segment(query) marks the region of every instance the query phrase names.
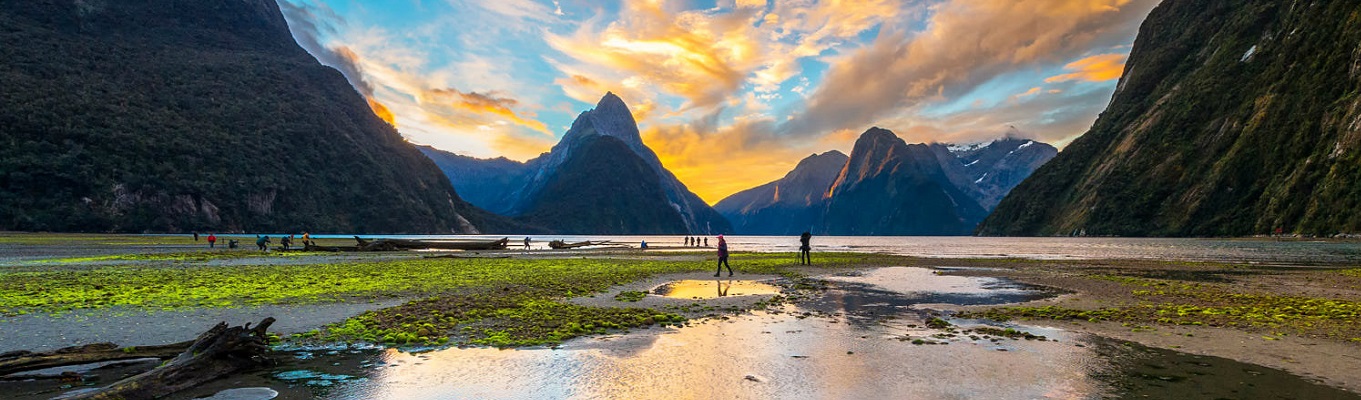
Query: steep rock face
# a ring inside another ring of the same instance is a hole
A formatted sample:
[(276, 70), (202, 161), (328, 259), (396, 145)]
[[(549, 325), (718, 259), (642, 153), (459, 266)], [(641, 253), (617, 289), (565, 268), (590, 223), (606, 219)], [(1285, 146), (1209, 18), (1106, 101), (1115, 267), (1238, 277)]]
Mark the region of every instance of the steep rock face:
[(970, 179), (972, 184), (978, 188), (976, 200), (986, 209), (991, 210), (1016, 186), (1037, 169), (1053, 158), (1059, 152), (1053, 146), (1032, 140), (1022, 139), (1008, 135), (1002, 139), (994, 141), (984, 146), (954, 153), (963, 164), (965, 173)]
[(400, 232), (425, 233), (477, 232), (477, 226), (500, 220), (461, 201), (439, 169), (375, 115), (340, 73), (317, 62), (294, 42), (277, 4), (268, 0), (153, 0), (140, 2), (36, 0), (0, 2), (0, 87), (0, 230), (109, 231), (133, 232), (228, 231)]
[(847, 163), (830, 188), (824, 224), (826, 233), (834, 235), (960, 235), (969, 233), (987, 213), (969, 194), (955, 186), (960, 171), (952, 172), (939, 161), (949, 154), (944, 145), (907, 144), (890, 131), (872, 127), (858, 139)]
[(1258, 234), (1277, 230), (1318, 235), (1361, 230), (1361, 95), (1361, 3), (1200, 0), (1167, 0), (1155, 8), (1142, 26), (1113, 99), (1091, 129), (1008, 195), (977, 231), (985, 235), (1046, 235), (1209, 236)]
[(799, 162), (797, 166), (781, 179), (731, 195), (718, 203), (713, 207), (733, 224), (735, 232), (745, 234), (772, 235), (789, 235), (809, 231), (821, 231), (820, 225), (825, 205), (825, 195), (849, 159), (845, 154), (838, 151), (830, 151), (825, 153), (811, 155)]
[(598, 103), (594, 109), (581, 113), (562, 139), (548, 154), (530, 162), (537, 165), (537, 171), (530, 176), (528, 184), (512, 195), (520, 200), (509, 215), (521, 215), (538, 196), (538, 192), (549, 183), (548, 178), (557, 168), (575, 155), (571, 150), (573, 143), (581, 138), (593, 135), (601, 135), (615, 137), (624, 143), (656, 173), (669, 204), (681, 214), (689, 233), (722, 233), (732, 231), (728, 221), (692, 192), (662, 165), (656, 154), (642, 142), (636, 123), (625, 103), (613, 93), (607, 93)]
[(536, 200), (529, 203), (520, 219), (533, 225), (551, 227), (555, 232), (565, 234), (687, 234), (685, 221), (668, 202), (658, 175), (620, 139), (611, 136), (589, 135), (571, 141), (569, 150), (574, 154), (547, 174), (546, 184), (537, 192)]
[[(728, 221), (685, 187), (676, 177), (663, 167), (655, 153), (643, 143), (631, 113), (621, 99), (608, 92), (593, 109), (582, 113), (550, 152), (523, 163), (503, 159), (485, 160), (459, 156), (431, 149), (425, 152), (440, 164), (456, 187), (467, 189), (473, 202), (491, 210), (552, 231), (569, 230), (582, 233), (660, 234), (665, 233), (729, 233), (732, 229)], [(592, 191), (584, 188), (598, 188), (595, 183), (586, 181), (584, 176), (560, 173), (568, 164), (582, 169), (587, 161), (594, 163), (590, 169), (600, 173), (608, 172), (600, 168), (612, 162), (618, 170), (609, 174), (623, 176), (637, 176), (632, 169), (639, 166), (657, 178), (638, 181), (644, 184), (656, 185), (665, 199), (657, 204), (671, 210), (682, 222), (682, 229), (676, 230), (670, 224), (670, 217), (658, 218), (651, 223), (642, 223), (638, 218), (659, 216), (634, 201), (622, 198), (632, 192)], [(615, 222), (601, 221), (600, 231), (591, 231), (583, 220), (558, 227), (556, 219), (543, 217), (546, 205), (558, 203), (567, 212), (567, 207), (578, 205), (581, 198), (601, 199), (599, 207), (632, 204), (628, 209), (611, 210), (601, 215), (613, 215), (615, 220), (635, 221), (621, 225)], [(612, 158), (600, 160), (581, 160), (588, 157), (582, 150), (593, 148), (580, 144), (585, 140), (596, 141), (595, 137), (610, 137), (622, 144), (630, 152), (618, 153), (595, 151), (591, 156), (607, 156)], [(567, 176), (581, 178), (579, 193), (572, 193), (573, 185), (563, 186), (561, 181)], [(644, 210), (643, 214), (624, 217), (631, 210)], [(620, 226), (633, 227), (640, 230), (620, 231)], [(614, 196), (619, 198), (604, 199), (600, 196)]]
[(463, 199), (475, 206), (496, 214), (509, 214), (518, 200), (512, 196), (515, 189), (526, 185), (530, 174), (536, 171), (533, 165), (512, 160), (503, 157), (494, 159), (479, 159), (443, 151), (427, 146), (419, 146), (420, 151), (432, 160), (450, 179), (455, 189)]

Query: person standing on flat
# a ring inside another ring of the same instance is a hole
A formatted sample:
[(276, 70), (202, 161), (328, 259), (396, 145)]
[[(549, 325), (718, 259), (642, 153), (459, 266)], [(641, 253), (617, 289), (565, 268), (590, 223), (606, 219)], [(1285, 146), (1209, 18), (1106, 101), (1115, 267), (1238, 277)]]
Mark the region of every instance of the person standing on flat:
[(717, 235), (718, 243), (717, 251), (718, 257), (718, 267), (714, 276), (716, 277), (720, 276), (723, 267), (726, 266), (729, 272), (728, 276), (730, 277), (733, 275), (733, 271), (728, 261), (729, 252), (728, 247), (723, 235)]
[(800, 237), (801, 246), (800, 247), (800, 263), (806, 265), (811, 265), (811, 259), (810, 252), (811, 248), (810, 244), (811, 236), (811, 232), (805, 231)]

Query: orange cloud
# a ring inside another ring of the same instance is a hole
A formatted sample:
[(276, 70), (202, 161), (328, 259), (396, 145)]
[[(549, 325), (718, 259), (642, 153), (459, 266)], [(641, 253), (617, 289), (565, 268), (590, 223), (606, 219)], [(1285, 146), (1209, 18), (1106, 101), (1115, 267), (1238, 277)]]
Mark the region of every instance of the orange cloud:
[(714, 130), (699, 123), (647, 127), (641, 132), (645, 143), (657, 153), (664, 166), (705, 202), (713, 204), (734, 193), (767, 183), (783, 176), (811, 152), (826, 151), (822, 143), (809, 140), (808, 147), (777, 143), (775, 137), (770, 135), (773, 126), (769, 120), (750, 120)]
[(1113, 53), (1090, 56), (1065, 65), (1064, 69), (1075, 72), (1046, 78), (1045, 83), (1052, 83), (1077, 80), (1091, 82), (1100, 82), (1118, 79), (1122, 76), (1128, 54)]
[(516, 114), (511, 108), (516, 106), (520, 103), (515, 99), (503, 97), (496, 97), (496, 92), (480, 93), (471, 91), (465, 92), (453, 88), (448, 89), (433, 89), (429, 91), (434, 97), (449, 100), (449, 104), (455, 108), (476, 113), (485, 113), (500, 116), (519, 125), (525, 126), (543, 133), (550, 134), (545, 124), (539, 121), (526, 119)]
[(932, 5), (926, 31), (914, 34), (888, 29), (871, 44), (852, 54), (834, 58), (822, 83), (808, 99), (806, 111), (796, 116), (785, 129), (790, 132), (826, 132), (846, 128), (862, 129), (885, 118), (901, 114), (919, 105), (959, 96), (998, 76), (1019, 68), (1041, 66), (1082, 54), (1095, 47), (1106, 47), (1125, 42), (1137, 28), (1139, 22), (1159, 0), (955, 0)]
[(762, 92), (770, 92), (802, 72), (797, 60), (817, 56), (855, 36), (897, 16), (901, 11), (901, 3), (891, 0), (829, 1), (825, 2), (776, 2), (768, 11), (764, 0), (729, 3), (730, 8), (680, 11), (663, 1), (626, 1), (619, 13), (619, 19), (602, 27), (585, 25), (567, 37), (548, 33), (545, 39), (550, 46), (576, 60), (577, 64), (549, 61), (567, 77), (557, 81), (568, 95), (580, 101), (590, 102), (602, 92), (601, 81), (613, 92), (637, 95), (630, 97), (653, 99), (660, 93), (674, 95), (687, 100), (678, 109), (663, 113), (669, 116), (693, 110), (709, 111), (726, 106), (744, 88), (753, 87)]
[(384, 105), (371, 97), (366, 97), (369, 106), (378, 117), (394, 127), (396, 127), (394, 114)]

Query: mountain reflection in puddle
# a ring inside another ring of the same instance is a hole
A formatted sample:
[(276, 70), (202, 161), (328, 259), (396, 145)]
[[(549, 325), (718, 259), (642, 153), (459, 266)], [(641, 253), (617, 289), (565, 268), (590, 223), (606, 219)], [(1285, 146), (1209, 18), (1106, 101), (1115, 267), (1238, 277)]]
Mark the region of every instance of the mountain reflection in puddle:
[(762, 295), (777, 294), (781, 293), (780, 287), (755, 281), (739, 280), (716, 280), (682, 280), (664, 284), (652, 290), (652, 293), (672, 298), (685, 299), (708, 299), (731, 296)]

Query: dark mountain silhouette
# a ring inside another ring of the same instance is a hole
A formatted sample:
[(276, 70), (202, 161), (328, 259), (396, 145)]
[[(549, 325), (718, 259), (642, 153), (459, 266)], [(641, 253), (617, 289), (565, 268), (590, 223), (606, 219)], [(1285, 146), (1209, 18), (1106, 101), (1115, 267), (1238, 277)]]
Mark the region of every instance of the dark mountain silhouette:
[(986, 209), (990, 210), (996, 206), (1006, 194), (1041, 166), (1056, 156), (1058, 150), (1051, 145), (1031, 140), (1018, 138), (1011, 133), (1003, 138), (992, 142), (984, 146), (953, 152), (964, 166), (964, 171), (973, 185), (978, 188), (976, 200)]
[(1166, 0), (1153, 10), (1142, 26), (1111, 102), (1089, 131), (1010, 193), (977, 231), (985, 235), (1064, 235), (1075, 234), (1137, 236), (1237, 236), (1281, 231), (1320, 235), (1361, 231), (1361, 105), (1361, 53), (1356, 45), (1361, 41), (1361, 3), (1200, 0)]
[(731, 195), (716, 204), (714, 208), (732, 223), (736, 232), (747, 234), (776, 235), (795, 235), (805, 231), (822, 232), (821, 222), (826, 205), (825, 198), (828, 190), (850, 158), (837, 150), (811, 155), (799, 162), (797, 166), (781, 179)]
[(967, 146), (936, 144), (907, 144), (890, 131), (874, 128), (862, 134), (851, 157), (835, 151), (805, 158), (784, 178), (729, 196), (714, 207), (732, 222), (739, 233), (765, 235), (793, 235), (806, 231), (818, 234), (878, 235), (960, 235), (969, 233), (990, 207), (1026, 176), (1052, 157), (1057, 150), (1048, 144), (1017, 138), (1019, 133), (1011, 132), (999, 140)]
[(474, 232), (502, 221), (461, 201), (438, 168), (371, 111), (367, 103), (336, 70), (323, 66), (296, 44), (276, 3), (269, 0), (199, 0), (99, 1), (0, 1), (0, 108), (0, 230), (103, 231), (136, 232), (227, 231), (399, 232), (426, 233)]
[[(474, 203), (515, 219), (556, 232), (642, 234), (726, 233), (732, 230), (728, 221), (695, 195), (662, 166), (656, 154), (643, 143), (631, 113), (623, 101), (612, 93), (607, 93), (593, 109), (580, 114), (558, 144), (547, 153), (523, 163), (505, 159), (478, 159), (431, 149), (424, 150), (446, 173), (455, 186), (468, 190)], [(603, 208), (626, 207), (621, 209), (598, 210), (588, 212), (603, 217), (591, 227), (591, 222), (567, 215), (571, 212), (587, 212), (576, 208), (590, 204)], [(602, 181), (618, 182), (616, 177), (628, 177), (642, 186), (614, 190), (598, 185)], [(623, 153), (612, 151), (613, 145), (599, 143), (594, 137), (611, 137), (630, 151)], [(663, 194), (663, 201), (652, 204), (638, 203), (644, 199), (651, 199), (652, 185)], [(654, 175), (656, 179), (638, 179), (642, 172)], [(672, 214), (682, 222), (678, 230), (672, 223)], [(671, 211), (665, 213), (656, 212), (654, 205)], [(584, 147), (580, 142), (588, 139), (593, 145)], [(574, 170), (563, 173), (569, 164)], [(580, 172), (592, 171), (593, 175)]]
[(449, 177), (456, 191), (466, 200), (475, 206), (497, 214), (509, 214), (519, 201), (512, 196), (514, 190), (527, 184), (528, 176), (536, 170), (530, 165), (505, 158), (483, 159), (460, 155), (440, 150), (427, 146), (417, 147), (428, 157)]
[(941, 158), (953, 159), (945, 145), (908, 144), (887, 129), (871, 128), (858, 139), (848, 161), (829, 191), (824, 225), (826, 234), (839, 235), (961, 235), (970, 233), (987, 212), (975, 200), (953, 183), (948, 168), (955, 167), (940, 162)]
[(668, 202), (658, 175), (621, 140), (611, 136), (589, 135), (571, 141), (573, 155), (546, 176), (545, 185), (537, 191), (536, 201), (530, 202), (520, 219), (533, 225), (549, 227), (555, 232), (566, 234), (636, 234), (640, 233), (679, 234), (687, 232), (684, 219)]

